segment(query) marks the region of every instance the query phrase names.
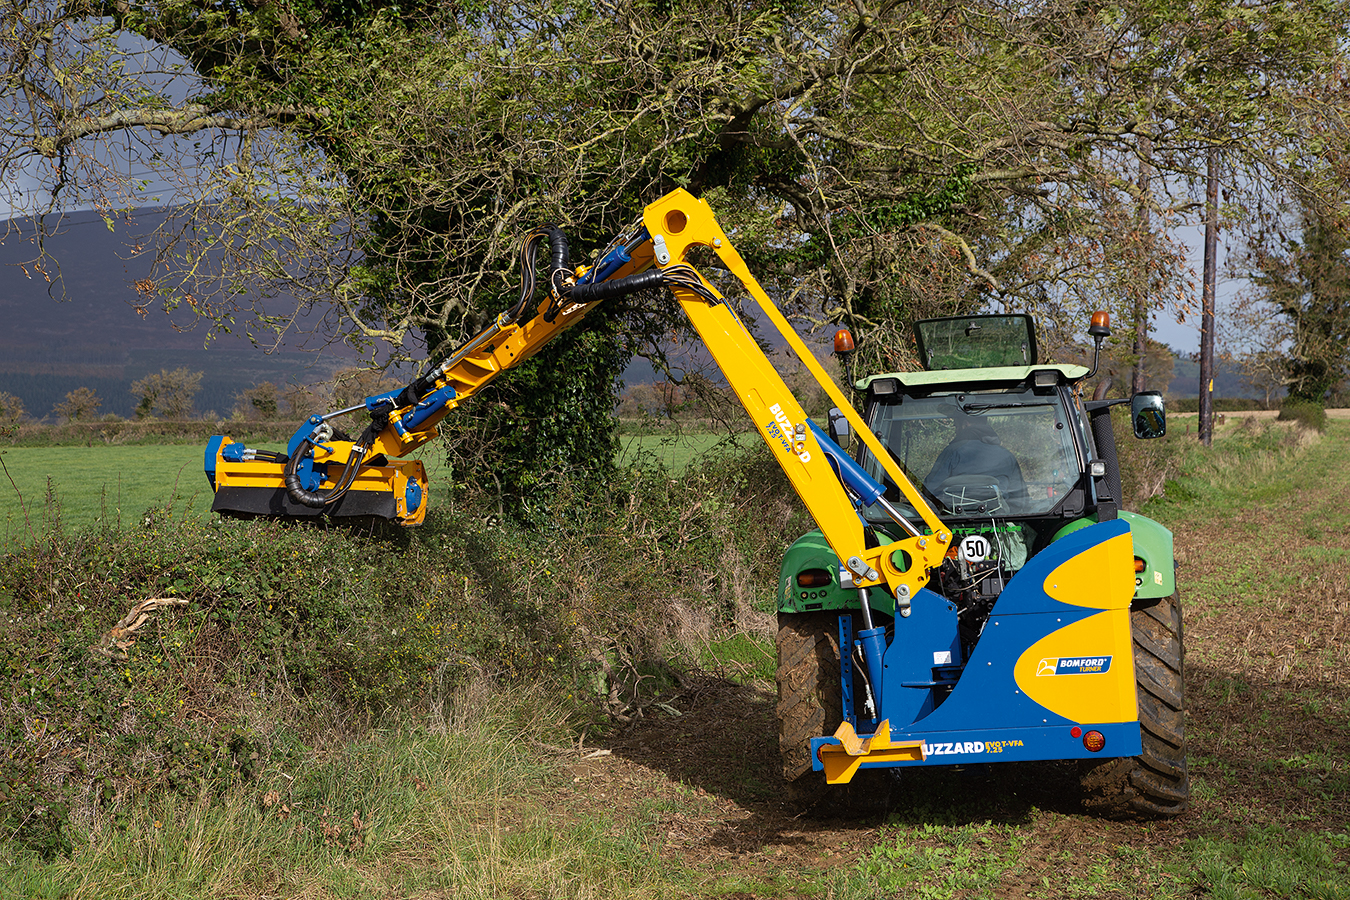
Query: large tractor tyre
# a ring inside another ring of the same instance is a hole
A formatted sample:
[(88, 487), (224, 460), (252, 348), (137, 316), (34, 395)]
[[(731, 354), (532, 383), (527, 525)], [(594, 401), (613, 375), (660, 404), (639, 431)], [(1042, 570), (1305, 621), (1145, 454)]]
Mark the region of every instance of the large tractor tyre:
[(811, 738), (833, 734), (843, 720), (838, 631), (838, 612), (808, 612), (792, 614), (779, 613), (777, 641), (777, 716), (784, 777), (790, 784), (800, 782), (823, 782), (823, 774), (812, 772)]
[(1099, 763), (1084, 763), (1081, 782), (1085, 793), (1084, 806), (1093, 813), (1115, 819), (1154, 819), (1174, 817), (1188, 810), (1190, 797), (1184, 724), (1184, 659), (1183, 626), (1178, 593), (1132, 611), (1133, 648), (1143, 752), (1139, 757), (1110, 759)]
[(817, 815), (850, 816), (878, 814), (889, 810), (896, 784), (892, 770), (860, 770), (847, 785), (828, 785), (822, 772), (812, 771), (811, 738), (834, 734), (843, 718), (837, 612), (779, 614), (777, 686), (778, 692), (777, 714), (783, 771), (787, 784), (786, 798), (790, 804)]

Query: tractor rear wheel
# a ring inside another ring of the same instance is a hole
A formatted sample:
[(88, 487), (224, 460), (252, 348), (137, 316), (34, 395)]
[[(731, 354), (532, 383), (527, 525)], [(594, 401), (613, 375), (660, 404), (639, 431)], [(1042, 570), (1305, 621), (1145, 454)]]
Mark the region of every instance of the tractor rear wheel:
[(812, 772), (810, 740), (815, 737), (832, 734), (843, 720), (837, 612), (808, 612), (791, 614), (780, 613), (778, 617), (777, 652), (777, 715), (784, 776), (789, 783), (823, 781), (823, 775)]
[(1139, 757), (1109, 759), (1099, 763), (1084, 763), (1081, 782), (1085, 793), (1084, 805), (1090, 812), (1110, 818), (1129, 819), (1171, 818), (1187, 811), (1190, 798), (1185, 731), (1183, 623), (1178, 592), (1146, 607), (1133, 609), (1131, 617), (1138, 706), (1143, 752)]

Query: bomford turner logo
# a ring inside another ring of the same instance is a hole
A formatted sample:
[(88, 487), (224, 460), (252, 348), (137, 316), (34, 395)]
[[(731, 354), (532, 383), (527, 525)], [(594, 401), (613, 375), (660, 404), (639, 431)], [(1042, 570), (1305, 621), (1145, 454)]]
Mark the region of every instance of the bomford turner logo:
[(1113, 656), (1103, 656), (1102, 657), (1044, 658), (1038, 663), (1036, 676), (1050, 676), (1076, 674), (1089, 674), (1104, 673), (1109, 671)]

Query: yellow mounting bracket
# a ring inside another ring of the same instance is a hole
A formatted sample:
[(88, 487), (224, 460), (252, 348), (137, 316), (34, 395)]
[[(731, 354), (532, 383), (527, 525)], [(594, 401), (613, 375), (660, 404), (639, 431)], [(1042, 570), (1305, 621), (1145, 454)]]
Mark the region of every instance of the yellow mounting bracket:
[(876, 762), (921, 761), (926, 759), (922, 740), (891, 742), (889, 724), (886, 719), (879, 724), (875, 733), (866, 739), (859, 738), (850, 722), (844, 721), (833, 736), (841, 743), (821, 745), (818, 752), (825, 771), (827, 782), (831, 784), (846, 784), (853, 778), (863, 762)]

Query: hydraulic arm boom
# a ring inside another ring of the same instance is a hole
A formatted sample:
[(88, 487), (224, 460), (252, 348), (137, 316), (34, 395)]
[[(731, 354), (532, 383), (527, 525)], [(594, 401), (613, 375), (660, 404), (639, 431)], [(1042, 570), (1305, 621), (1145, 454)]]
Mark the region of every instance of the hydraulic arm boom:
[[(285, 460), (257, 455), (237, 461), (231, 458), (254, 452), (215, 438), (206, 463), (219, 497), (222, 486), (246, 475), (265, 485), (281, 465), (286, 498), (273, 498), (270, 505), (318, 511), (343, 501), (372, 470), (397, 495), (400, 483), (414, 484), (418, 473), (409, 471), (399, 483), (406, 462), (393, 461), (434, 437), (439, 420), (499, 374), (525, 360), (603, 301), (660, 285), (673, 293), (858, 588), (885, 587), (903, 612), (947, 552), (951, 534), (858, 415), (752, 275), (705, 203), (678, 189), (647, 207), (639, 224), (615, 240), (594, 267), (570, 267), (566, 238), (551, 226), (530, 234), (522, 245), (523, 291), (515, 307), (402, 390), (369, 398), (360, 406), (311, 418), (292, 441)], [(710, 248), (739, 280), (869, 448), (923, 521), (909, 522), (886, 504), (882, 489), (810, 421), (786, 384), (716, 289), (686, 261), (689, 249), (698, 246)], [(907, 534), (900, 540), (871, 547), (859, 507), (880, 504)], [(327, 419), (365, 408), (373, 421), (357, 441), (334, 441)], [(548, 295), (531, 310), (537, 248), (549, 242)], [(409, 486), (399, 498), (400, 521), (420, 523), (425, 507)], [(328, 466), (341, 466), (341, 474), (327, 475)]]

